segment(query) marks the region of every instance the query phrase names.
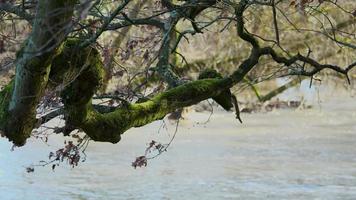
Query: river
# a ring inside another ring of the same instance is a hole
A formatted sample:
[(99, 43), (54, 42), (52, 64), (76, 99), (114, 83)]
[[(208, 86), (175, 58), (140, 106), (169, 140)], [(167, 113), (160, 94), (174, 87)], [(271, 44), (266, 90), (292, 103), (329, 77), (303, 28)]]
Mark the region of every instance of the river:
[(131, 164), (135, 157), (143, 154), (148, 143), (152, 140), (168, 142), (175, 130), (175, 125), (167, 121), (167, 127), (157, 131), (163, 122), (156, 122), (141, 128), (131, 129), (123, 137), (118, 145), (91, 142), (86, 150), (87, 160), (74, 169), (64, 164), (52, 171), (51, 167), (36, 167), (34, 173), (27, 173), (25, 167), (40, 160), (46, 159), (49, 152), (63, 146), (63, 139), (58, 136), (51, 136), (49, 140), (50, 146), (38, 140), (31, 139), (26, 146), (11, 151), (11, 144), (4, 139), (0, 139), (0, 200), (76, 199), (80, 200), (109, 199), (152, 199), (156, 200), (175, 199), (189, 200), (202, 199), (210, 200), (225, 199), (295, 199), (352, 200), (356, 199), (356, 109), (355, 99), (348, 94), (333, 96), (336, 91), (329, 91), (321, 100), (315, 98), (316, 92), (311, 96), (313, 108), (304, 110), (280, 110), (264, 113), (242, 114), (244, 124), (239, 124), (231, 112), (215, 111), (208, 123), (201, 123), (208, 119), (210, 112), (190, 112), (180, 124), (176, 137), (167, 152), (148, 162), (148, 167), (134, 169)]

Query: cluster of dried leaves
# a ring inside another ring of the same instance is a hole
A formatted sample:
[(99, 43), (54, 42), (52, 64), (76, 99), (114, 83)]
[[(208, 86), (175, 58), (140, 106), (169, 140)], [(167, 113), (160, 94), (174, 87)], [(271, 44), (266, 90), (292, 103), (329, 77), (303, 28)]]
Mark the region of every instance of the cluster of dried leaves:
[[(68, 142), (65, 146), (65, 147), (58, 150), (54, 153), (55, 152), (50, 152), (49, 157), (50, 160), (54, 158), (56, 158), (53, 160), (62, 162), (65, 160), (67, 160), (68, 164), (72, 166), (73, 167), (77, 166), (79, 161), (80, 161), (80, 155), (79, 151), (78, 146), (74, 145), (72, 141), (68, 141)], [(53, 164), (52, 167), (53, 170), (57, 164)]]
[[(157, 156), (166, 151), (167, 151), (167, 149), (168, 145), (164, 145), (160, 143), (153, 140), (148, 144), (148, 146), (145, 151), (145, 154), (141, 156), (137, 157), (136, 158), (134, 162), (132, 162), (132, 168), (133, 166), (136, 170), (137, 167), (146, 167), (148, 159), (152, 159)], [(154, 152), (157, 152), (155, 156), (151, 157), (148, 157), (146, 156)]]
[[(66, 163), (72, 167), (73, 168), (77, 166), (81, 162), (85, 162), (86, 158), (86, 156), (85, 151), (89, 143), (89, 138), (86, 136), (82, 137), (77, 134), (72, 134), (72, 138), (76, 140), (75, 142), (71, 141), (65, 141), (64, 143), (64, 147), (59, 149), (54, 152), (50, 152), (48, 156), (48, 161), (39, 161), (39, 164), (26, 167), (26, 171), (29, 173), (34, 172), (34, 167), (38, 166), (42, 166), (42, 167), (46, 166), (51, 165), (52, 170), (55, 170), (56, 167), (60, 165), (60, 163)], [(81, 155), (83, 154), (84, 156)]]

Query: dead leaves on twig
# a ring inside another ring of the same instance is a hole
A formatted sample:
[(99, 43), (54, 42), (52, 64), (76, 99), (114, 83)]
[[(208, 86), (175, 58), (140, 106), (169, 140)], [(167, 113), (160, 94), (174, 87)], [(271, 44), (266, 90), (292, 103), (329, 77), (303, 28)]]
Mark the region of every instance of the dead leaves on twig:
[(81, 137), (80, 135), (76, 134), (71, 134), (72, 138), (77, 142), (69, 141), (64, 141), (64, 147), (57, 150), (53, 152), (50, 152), (48, 156), (48, 161), (44, 161), (44, 160), (39, 161), (39, 164), (33, 165), (26, 167), (26, 173), (30, 173), (34, 172), (34, 167), (40, 166), (45, 167), (43, 166), (48, 166), (50, 165), (52, 170), (54, 171), (56, 167), (60, 165), (62, 162), (66, 163), (73, 168), (77, 166), (81, 162), (85, 162), (86, 158), (86, 156), (85, 151), (89, 143), (90, 139), (88, 136)]
[(147, 160), (146, 156), (139, 156), (138, 158), (137, 156), (134, 162), (132, 162), (132, 168), (133, 166), (136, 170), (137, 167), (146, 167), (147, 165)]
[[(136, 158), (134, 162), (132, 162), (132, 168), (133, 166), (136, 170), (137, 167), (146, 167), (148, 159), (152, 159), (156, 157), (162, 153), (166, 151), (169, 145), (170, 144), (164, 145), (162, 144), (153, 140), (148, 144), (148, 146), (145, 151), (145, 154), (141, 156), (137, 157)], [(158, 153), (156, 155), (151, 157), (148, 157), (146, 156), (153, 152), (155, 152), (154, 151)]]

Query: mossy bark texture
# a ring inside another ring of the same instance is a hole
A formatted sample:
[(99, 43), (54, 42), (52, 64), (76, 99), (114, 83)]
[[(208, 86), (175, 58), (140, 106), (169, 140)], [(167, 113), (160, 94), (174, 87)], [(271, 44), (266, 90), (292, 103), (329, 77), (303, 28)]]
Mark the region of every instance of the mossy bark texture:
[(43, 94), (47, 83), (52, 61), (55, 56), (61, 51), (60, 45), (67, 33), (69, 28), (75, 2), (75, 0), (40, 0), (37, 5), (36, 14), (31, 34), (18, 54), (15, 64), (16, 68), (16, 76), (10, 87), (6, 87), (2, 96), (1, 110), (0, 121), (4, 135), (16, 145), (23, 145), (25, 141), (30, 135), (36, 121), (36, 108)]
[[(161, 93), (141, 103), (130, 104), (117, 108), (113, 111), (108, 113), (100, 113), (93, 108), (92, 101), (92, 97), (102, 84), (105, 74), (104, 67), (100, 55), (97, 50), (91, 47), (87, 47), (83, 49), (78, 48), (81, 41), (74, 39), (67, 39), (61, 46), (61, 52), (53, 58), (49, 64), (50, 68), (49, 81), (45, 81), (46, 85), (42, 88), (54, 88), (60, 85), (66, 86), (61, 95), (64, 106), (66, 122), (72, 126), (81, 129), (94, 140), (115, 143), (119, 142), (123, 133), (132, 127), (139, 127), (162, 118), (169, 113), (175, 111), (176, 109), (192, 105), (204, 100), (211, 98), (219, 97), (228, 91), (232, 84), (232, 78), (223, 78), (214, 71), (213, 75), (206, 76), (202, 75), (200, 80), (193, 81), (176, 87)], [(36, 120), (26, 121), (26, 124), (19, 124), (18, 129), (28, 127), (29, 132), (18, 131), (8, 135), (5, 128), (5, 135), (17, 145), (24, 144), (34, 126)], [(12, 90), (12, 83), (0, 93), (1, 100), (4, 101), (1, 108), (6, 108), (11, 101), (8, 97)], [(5, 122), (9, 119), (8, 110), (4, 109), (1, 113), (1, 122)], [(42, 89), (38, 89), (36, 94), (38, 99), (42, 96)]]
[[(118, 108), (112, 112), (103, 114), (96, 111), (92, 105), (92, 97), (99, 88), (103, 81), (105, 74), (99, 53), (94, 49), (90, 47), (79, 51), (75, 49), (75, 41), (69, 41), (65, 43), (63, 53), (54, 60), (52, 68), (53, 68), (50, 78), (58, 83), (63, 83), (70, 82), (63, 92), (62, 97), (65, 107), (66, 120), (73, 126), (81, 129), (95, 141), (103, 141), (115, 143), (119, 142), (123, 133), (132, 127), (139, 127), (147, 124), (153, 121), (161, 119), (169, 113), (183, 107), (193, 105), (203, 100), (213, 97), (218, 96), (228, 88), (231, 84), (231, 80), (218, 77), (202, 79), (181, 85), (159, 94), (141, 103), (129, 104)], [(73, 80), (63, 80), (64, 77), (69, 77), (74, 73), (80, 72), (78, 77)], [(65, 66), (71, 66), (70, 69), (62, 70)], [(71, 63), (64, 63), (69, 61)]]

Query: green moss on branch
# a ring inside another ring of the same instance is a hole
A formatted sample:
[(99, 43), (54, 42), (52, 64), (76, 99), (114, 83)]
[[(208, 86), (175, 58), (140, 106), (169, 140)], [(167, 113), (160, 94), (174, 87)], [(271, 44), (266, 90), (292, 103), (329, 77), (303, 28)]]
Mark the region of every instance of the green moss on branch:
[(199, 80), (179, 86), (157, 95), (151, 99), (142, 103), (131, 104), (117, 109), (113, 112), (104, 114), (97, 113), (89, 104), (87, 107), (80, 107), (86, 115), (78, 124), (91, 138), (97, 141), (105, 141), (115, 143), (119, 142), (122, 134), (132, 127), (139, 127), (160, 119), (179, 108), (193, 105), (203, 100), (219, 95), (230, 81), (229, 79), (205, 79), (203, 80)]
[[(228, 90), (230, 96), (229, 88), (232, 84), (232, 79), (228, 78), (222, 78), (219, 74), (202, 75), (200, 80), (193, 81), (168, 90), (159, 94), (148, 100), (141, 103), (129, 104), (125, 106), (118, 108), (111, 112), (103, 114), (96, 111), (92, 104), (92, 97), (102, 84), (105, 73), (100, 55), (96, 49), (89, 47), (82, 49), (77, 48), (80, 41), (75, 39), (71, 39), (64, 42), (60, 49), (61, 53), (55, 57), (51, 63), (51, 70), (47, 87), (52, 88), (62, 85), (66, 86), (61, 95), (63, 100), (66, 123), (73, 127), (82, 129), (86, 134), (96, 141), (102, 141), (115, 143), (119, 142), (123, 133), (133, 127), (139, 127), (160, 119), (179, 108), (189, 106), (210, 98), (218, 99), (222, 96), (227, 99), (226, 93)], [(12, 89), (9, 85), (9, 88), (0, 93), (0, 98), (5, 99), (5, 97)], [(7, 115), (2, 110), (0, 117)], [(27, 138), (19, 138), (22, 140)], [(35, 123), (28, 123), (33, 125)], [(27, 127), (32, 129), (34, 127)]]
[(73, 13), (76, 0), (39, 0), (36, 9), (36, 16), (33, 25), (32, 32), (19, 53), (15, 62), (16, 70), (13, 86), (11, 89), (11, 97), (4, 107), (5, 111), (3, 111), (1, 122), (4, 135), (17, 146), (21, 146), (25, 144), (26, 140), (30, 135), (36, 123), (36, 109), (44, 93), (47, 83), (53, 58), (61, 53), (62, 48), (60, 46), (67, 34)]
[[(201, 101), (209, 98), (218, 96), (228, 88), (231, 84), (231, 80), (218, 77), (205, 77), (205, 79), (195, 81), (181, 85), (159, 94), (148, 100), (141, 103), (131, 104), (118, 108), (112, 112), (103, 114), (96, 111), (92, 105), (92, 97), (102, 84), (105, 74), (99, 53), (94, 49), (90, 47), (78, 51), (75, 47), (80, 41), (70, 40), (64, 44), (64, 50), (62, 54), (55, 59), (52, 65), (52, 70), (50, 78), (56, 84), (65, 83), (69, 80), (64, 80), (64, 77), (68, 77), (68, 73), (77, 75), (75, 79), (69, 81), (70, 84), (66, 87), (62, 94), (63, 101), (65, 106), (65, 112), (66, 120), (70, 125), (81, 129), (95, 141), (103, 141), (115, 143), (119, 142), (123, 133), (132, 127), (140, 127), (156, 120), (162, 119), (167, 114), (174, 111), (178, 108), (193, 105)], [(65, 71), (63, 65), (69, 67)]]

